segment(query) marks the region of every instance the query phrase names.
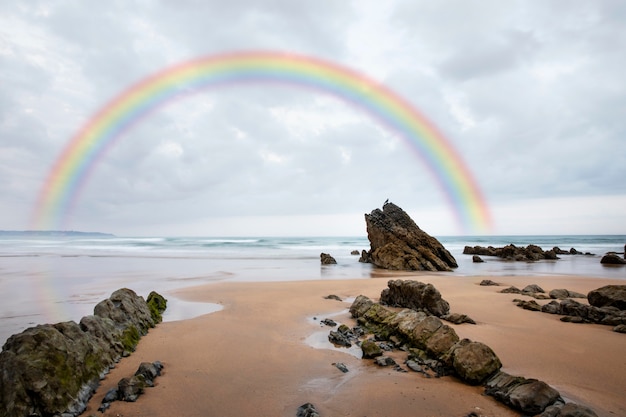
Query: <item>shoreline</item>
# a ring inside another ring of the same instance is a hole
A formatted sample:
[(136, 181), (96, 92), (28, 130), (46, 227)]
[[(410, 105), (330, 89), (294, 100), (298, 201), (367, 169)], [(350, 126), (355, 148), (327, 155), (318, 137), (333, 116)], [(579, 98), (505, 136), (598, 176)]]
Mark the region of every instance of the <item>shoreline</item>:
[[(140, 416), (267, 415), (294, 416), (298, 407), (307, 402), (313, 403), (322, 416), (377, 415), (411, 416), (418, 407), (425, 415), (442, 416), (466, 415), (472, 412), (487, 416), (516, 416), (520, 414), (482, 394), (483, 388), (469, 386), (451, 377), (427, 379), (415, 373), (400, 373), (387, 368), (380, 368), (345, 351), (307, 344), (307, 338), (319, 331), (330, 331), (331, 327), (320, 327), (319, 321), (329, 316), (339, 323), (355, 325), (347, 310), (352, 302), (323, 299), (332, 293), (344, 299), (364, 294), (376, 301), (390, 279), (412, 279), (432, 283), (450, 304), (451, 311), (470, 315), (478, 324), (451, 325), (459, 335), (489, 345), (499, 357), (506, 372), (544, 381), (558, 390), (566, 400), (589, 406), (601, 417), (626, 414), (626, 363), (622, 357), (626, 347), (626, 336), (611, 331), (610, 326), (561, 322), (558, 316), (520, 309), (511, 301), (520, 295), (497, 293), (512, 284), (521, 288), (529, 284), (538, 284), (545, 290), (563, 288), (584, 293), (607, 284), (623, 284), (622, 280), (560, 276), (513, 276), (487, 277), (506, 286), (498, 287), (479, 286), (482, 277), (418, 276), (398, 272), (384, 278), (266, 282), (217, 282), (170, 291), (165, 296), (173, 296), (189, 302), (208, 302), (223, 305), (223, 310), (191, 319), (161, 323), (140, 341), (137, 351), (120, 362), (110, 373), (89, 403), (84, 415), (121, 416)], [(163, 373), (136, 403), (115, 402), (103, 415), (97, 412), (102, 396), (123, 377), (132, 375), (141, 361), (164, 363)], [(344, 374), (331, 364), (343, 361), (350, 371)]]

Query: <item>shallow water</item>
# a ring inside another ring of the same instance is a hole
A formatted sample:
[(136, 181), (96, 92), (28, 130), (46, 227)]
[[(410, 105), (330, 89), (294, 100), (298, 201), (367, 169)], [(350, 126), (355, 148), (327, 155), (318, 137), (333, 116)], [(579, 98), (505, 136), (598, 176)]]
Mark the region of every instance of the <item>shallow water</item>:
[[(172, 301), (165, 320), (180, 320), (215, 311), (216, 305), (183, 302), (170, 295), (174, 289), (225, 280), (246, 282), (259, 281), (325, 280), (359, 278), (389, 278), (395, 274), (358, 262), (359, 256), (349, 254), (354, 250), (369, 249), (367, 237), (297, 238), (63, 238), (13, 238), (0, 238), (0, 341), (35, 324), (75, 320), (92, 313), (94, 306), (118, 288), (128, 287), (145, 297), (154, 289)], [(460, 268), (442, 275), (459, 276), (557, 275), (577, 275), (603, 278), (626, 279), (626, 267), (604, 267), (598, 261), (606, 251), (622, 251), (626, 236), (507, 236), (503, 237), (444, 237), (438, 238), (457, 260)], [(559, 246), (563, 249), (575, 248), (584, 252), (593, 252), (593, 256), (563, 255), (560, 260), (529, 263), (504, 261), (483, 257), (485, 264), (472, 263), (472, 256), (462, 254), (464, 245), (501, 246), (510, 243), (521, 246), (534, 243), (545, 249)], [(337, 265), (321, 266), (319, 256), (322, 251), (336, 257)], [(426, 273), (406, 273), (416, 279)]]

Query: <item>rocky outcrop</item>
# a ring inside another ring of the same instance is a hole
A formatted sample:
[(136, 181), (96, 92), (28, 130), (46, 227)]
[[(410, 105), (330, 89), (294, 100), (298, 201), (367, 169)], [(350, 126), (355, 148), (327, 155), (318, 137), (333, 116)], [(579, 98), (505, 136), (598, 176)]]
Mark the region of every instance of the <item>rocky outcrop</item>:
[(384, 304), (395, 307), (404, 307), (419, 311), (425, 311), (426, 313), (440, 317), (449, 314), (450, 310), (449, 303), (443, 299), (439, 291), (431, 284), (426, 284), (418, 281), (410, 280), (389, 280), (387, 288), (382, 291), (380, 301)]
[(603, 287), (590, 291), (587, 296), (589, 304), (596, 307), (614, 307), (622, 310), (626, 310), (626, 285), (608, 285)]
[(330, 254), (322, 253), (320, 255), (320, 260), (322, 265), (326, 265), (337, 264), (337, 263), (334, 257), (333, 258)]
[(100, 379), (120, 357), (133, 351), (140, 337), (155, 325), (150, 309), (144, 299), (128, 289), (122, 289), (114, 292), (109, 299), (103, 301), (94, 308), (94, 315), (83, 318), (79, 324), (72, 321), (54, 324), (39, 325), (12, 336), (5, 343), (0, 354), (0, 409), (6, 410), (6, 415), (19, 417), (33, 416), (78, 415), (84, 410), (86, 403), (99, 383)]
[[(360, 294), (350, 307), (351, 316), (357, 319), (358, 327), (366, 334), (374, 334), (375, 338), (363, 342), (368, 353), (367, 357), (375, 357), (382, 363), (386, 363), (386, 358), (382, 353), (383, 349), (377, 349), (372, 345), (388, 343), (408, 352), (408, 357), (405, 363), (408, 368), (427, 377), (449, 375), (454, 375), (468, 384), (485, 386), (485, 394), (492, 396), (507, 405), (528, 415), (536, 415), (549, 408), (558, 411), (562, 409), (563, 403), (559, 392), (544, 382), (517, 376), (513, 376), (501, 371), (502, 364), (491, 348), (485, 344), (467, 339), (460, 339), (453, 328), (446, 325), (437, 317), (429, 314), (423, 309), (419, 311), (408, 308), (397, 311), (379, 304)], [(405, 287), (391, 280), (393, 286), (400, 288)]]
[(362, 253), (360, 261), (371, 263), (378, 267), (393, 270), (447, 271), (458, 267), (456, 260), (437, 239), (429, 235), (418, 227), (414, 221), (399, 207), (392, 203), (385, 203), (382, 209), (375, 209), (369, 214), (365, 214), (365, 218), (371, 250)]
[(109, 408), (111, 403), (117, 400), (129, 402), (135, 402), (147, 387), (153, 387), (155, 378), (161, 375), (161, 371), (164, 367), (159, 360), (154, 362), (145, 362), (141, 363), (138, 369), (133, 376), (122, 378), (118, 383), (118, 387), (110, 390), (103, 399), (101, 405), (98, 410), (102, 412)]
[[(523, 261), (530, 262), (542, 260), (554, 260), (559, 259), (557, 255), (581, 255), (582, 253), (573, 248), (568, 251), (564, 251), (557, 247), (544, 251), (541, 247), (532, 244), (525, 247), (520, 247), (510, 244), (503, 247), (498, 248), (491, 246), (484, 247), (482, 246), (465, 246), (463, 254), (472, 255), (491, 256), (513, 261)], [(589, 252), (585, 255), (591, 255)]]
[(626, 260), (615, 253), (608, 253), (602, 257), (600, 262), (601, 264), (610, 265), (626, 265)]

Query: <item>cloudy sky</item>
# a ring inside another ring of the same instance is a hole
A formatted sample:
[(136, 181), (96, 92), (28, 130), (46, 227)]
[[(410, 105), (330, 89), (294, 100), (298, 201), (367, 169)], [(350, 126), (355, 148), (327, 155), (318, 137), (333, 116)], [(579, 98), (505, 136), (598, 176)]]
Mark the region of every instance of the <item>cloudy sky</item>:
[[(383, 83), (417, 107), (447, 136), (473, 173), (487, 200), (495, 224), (488, 234), (626, 234), (626, 1), (372, 1), (214, 0), (136, 1), (34, 1), (0, 3), (0, 229), (27, 229), (40, 187), (68, 140), (105, 104), (134, 83), (166, 67), (198, 57), (239, 50), (270, 50), (315, 56), (348, 67)], [(65, 227), (69, 229), (109, 232), (124, 235), (365, 235), (363, 214), (381, 206), (387, 198), (404, 208), (426, 232), (437, 235), (476, 233), (461, 226), (432, 174), (404, 143), (365, 114), (328, 95), (281, 86), (257, 85), (205, 91), (166, 106), (127, 132), (96, 167)]]

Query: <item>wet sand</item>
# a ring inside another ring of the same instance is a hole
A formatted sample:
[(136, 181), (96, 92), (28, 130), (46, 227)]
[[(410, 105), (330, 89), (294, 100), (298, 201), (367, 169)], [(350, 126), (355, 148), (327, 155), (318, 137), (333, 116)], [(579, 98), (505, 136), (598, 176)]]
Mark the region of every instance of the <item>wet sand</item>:
[[(484, 416), (516, 416), (520, 415), (483, 394), (483, 388), (468, 386), (452, 377), (428, 378), (413, 372), (403, 373), (374, 365), (315, 337), (330, 330), (318, 321), (329, 316), (339, 323), (354, 324), (347, 311), (353, 297), (362, 294), (377, 300), (388, 278), (252, 283), (223, 282), (179, 290), (165, 296), (222, 304), (222, 310), (190, 320), (161, 323), (141, 340), (135, 353), (121, 361), (106, 377), (84, 415), (128, 416), (295, 416), (298, 406), (311, 401), (323, 416), (465, 416), (471, 412)], [(482, 277), (412, 276), (405, 277), (432, 283), (450, 304), (452, 312), (464, 313), (476, 320), (478, 325), (452, 325), (460, 336), (486, 343), (494, 350), (509, 373), (542, 380), (555, 387), (567, 400), (590, 406), (601, 417), (626, 415), (626, 335), (613, 332), (609, 326), (573, 324), (559, 321), (559, 316), (523, 310), (511, 302), (520, 295), (498, 293), (503, 287), (479, 287)], [(160, 360), (165, 367), (156, 384), (134, 403), (114, 402), (104, 414), (97, 412), (102, 396), (123, 377), (132, 375), (141, 362)], [(610, 283), (623, 284), (623, 281), (593, 278), (535, 277), (488, 277), (497, 282), (522, 288), (529, 284), (538, 284), (545, 290), (563, 288), (584, 293)], [(343, 362), (350, 370), (344, 374), (332, 365), (337, 362)], [(323, 298), (330, 294), (340, 295), (344, 302)], [(389, 274), (389, 278), (403, 278), (402, 274)]]

